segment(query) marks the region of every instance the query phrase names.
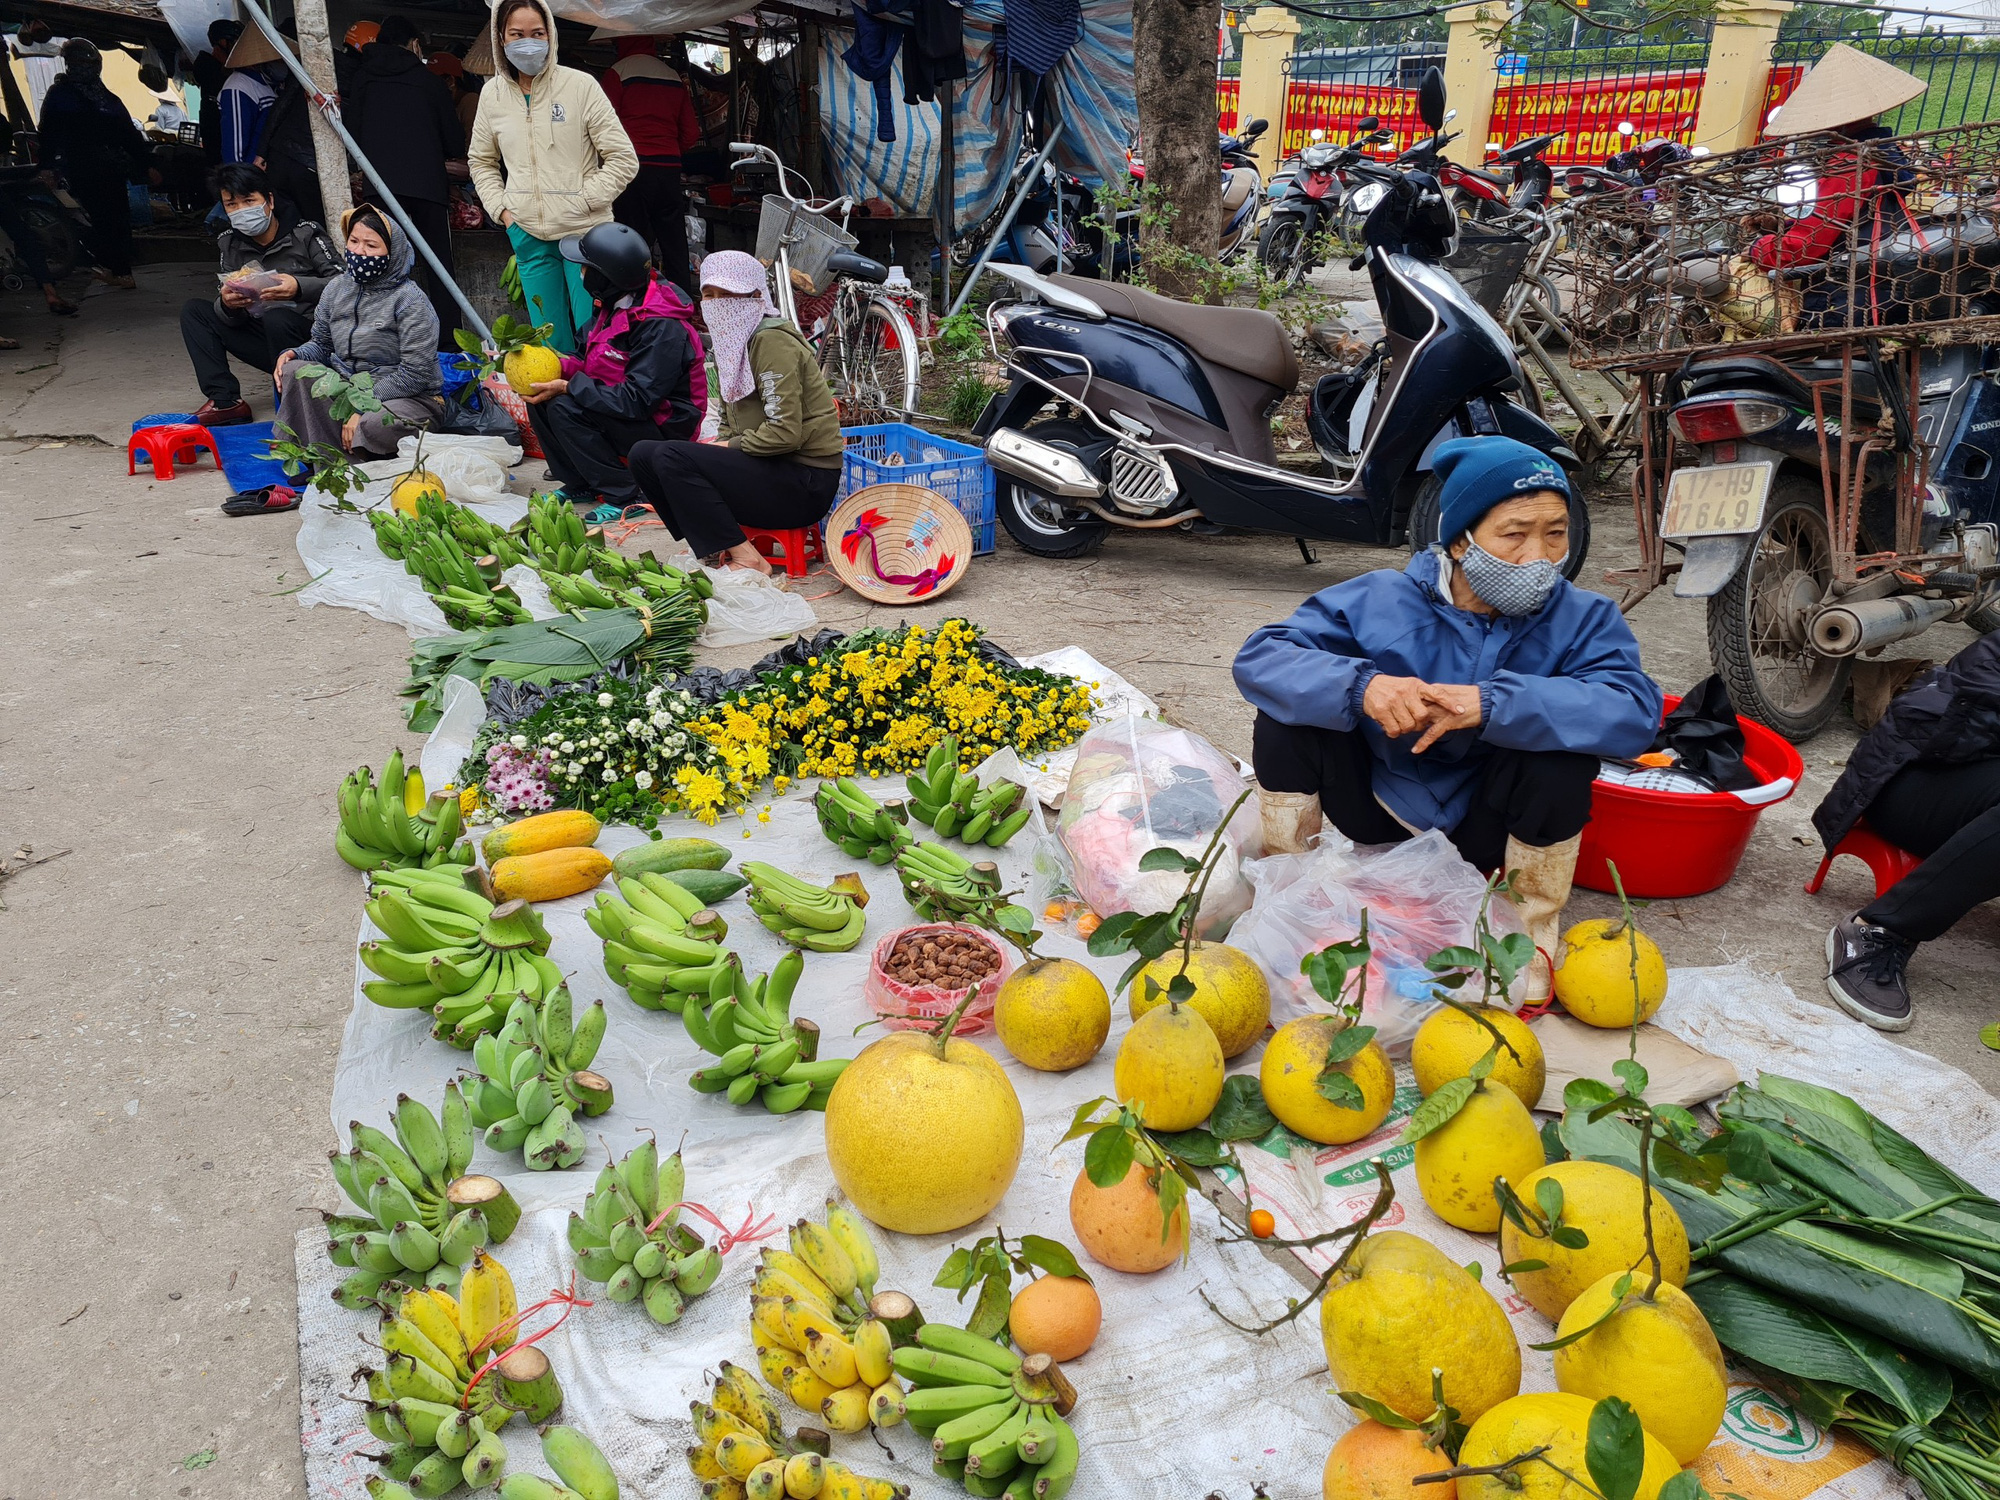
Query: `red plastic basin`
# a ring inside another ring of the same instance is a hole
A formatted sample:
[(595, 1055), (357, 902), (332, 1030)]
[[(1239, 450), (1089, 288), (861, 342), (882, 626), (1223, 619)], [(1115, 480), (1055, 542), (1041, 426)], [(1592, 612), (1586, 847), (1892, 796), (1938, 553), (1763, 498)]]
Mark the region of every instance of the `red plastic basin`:
[[(1610, 893), (1615, 889), (1607, 864), (1614, 861), (1628, 896), (1656, 899), (1694, 896), (1720, 888), (1733, 878), (1763, 808), (1748, 805), (1729, 793), (1672, 793), (1619, 786), (1600, 781), (1594, 785), (1591, 821), (1584, 828), (1574, 882), (1587, 889)], [(1746, 718), (1739, 721), (1745, 738), (1745, 762), (1763, 784), (1792, 777), (1795, 792), (1804, 764), (1797, 749), (1773, 731)], [(1669, 694), (1663, 708), (1669, 713), (1681, 700)]]

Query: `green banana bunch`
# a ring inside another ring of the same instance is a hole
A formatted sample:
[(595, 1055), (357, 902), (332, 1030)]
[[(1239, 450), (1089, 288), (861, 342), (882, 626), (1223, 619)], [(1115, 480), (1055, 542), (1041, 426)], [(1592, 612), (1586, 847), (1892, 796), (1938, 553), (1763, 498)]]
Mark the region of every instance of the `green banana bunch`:
[(613, 1092), (610, 1082), (589, 1069), (606, 1029), (603, 1002), (596, 1002), (579, 1017), (574, 1017), (569, 989), (559, 984), (540, 1000), (516, 996), (498, 1033), (478, 1035), (471, 1048), (477, 1072), (467, 1076), (464, 1086), (472, 1123), (483, 1131), (487, 1147), (500, 1152), (521, 1151), (529, 1169), (569, 1168), (581, 1160), (588, 1146), (577, 1116), (600, 1116), (612, 1106)]
[[(765, 863), (745, 860), (738, 869), (752, 883), (744, 899), (766, 928), (793, 945), (823, 952), (847, 952), (859, 942), (865, 928), (865, 891), (859, 899), (846, 891), (815, 886)], [(858, 878), (842, 877), (859, 890)]]
[(911, 838), (906, 826), (910, 814), (906, 803), (899, 800), (879, 804), (851, 778), (844, 777), (834, 781), (822, 781), (813, 801), (821, 828), (830, 841), (851, 857), (864, 858), (877, 865), (888, 865)]
[(926, 1324), (917, 1331), (917, 1344), (894, 1350), (892, 1368), (913, 1386), (905, 1398), (907, 1423), (932, 1439), (935, 1474), (961, 1483), (971, 1494), (1061, 1500), (1074, 1484), (1079, 1455), (1076, 1434), (1064, 1418), (1076, 1400), (1074, 1389), (1046, 1354), (1025, 1360), (1002, 1345), (948, 1324)]
[(383, 510), (369, 512), (378, 547), (421, 581), (455, 630), (529, 622), (534, 617), (511, 588), (499, 583), (501, 571), (522, 561), (522, 554), (507, 533), (467, 508), (428, 493), (419, 498), (416, 516), (406, 516)]
[(362, 964), (379, 977), (361, 987), (371, 1001), (386, 1008), (430, 1010), (434, 1017), (432, 1036), (465, 1050), (481, 1035), (499, 1030), (515, 997), (538, 1001), (564, 984), (562, 973), (546, 955), (551, 938), (540, 915), (526, 902), (517, 900), (495, 905), (466, 887), (455, 868), (440, 870), (383, 870), (371, 875), (371, 899), (363, 909), (384, 939), (362, 941), (358, 952)]
[(525, 1472), (508, 1476), (500, 1487), (500, 1500), (618, 1500), (620, 1486), (608, 1461), (595, 1444), (573, 1426), (553, 1425), (541, 1429), (543, 1458), (561, 1479), (559, 1484)]
[(996, 848), (1004, 846), (1029, 820), (1032, 805), (1020, 805), (1026, 788), (1017, 783), (1000, 779), (982, 788), (974, 774), (956, 769), (959, 750), (957, 738), (949, 735), (929, 751), (923, 773), (906, 776), (910, 815), (945, 837), (957, 837), (967, 844), (981, 844)]
[(407, 809), (411, 784), (421, 796), (423, 783), (420, 773), (406, 773), (400, 749), (393, 751), (379, 778), (365, 764), (343, 780), (338, 795), (339, 820), (334, 841), (341, 860), (365, 872), (413, 867), (446, 869), (455, 880), (461, 867), (472, 865), (476, 859), (470, 843), (462, 839), (461, 807), (455, 794), (440, 792), (424, 800), (414, 816)]
[(506, 1239), (518, 1221), (518, 1210), (500, 1185), (489, 1178), (464, 1176), (473, 1154), (474, 1124), (466, 1098), (456, 1084), (449, 1084), (439, 1114), (406, 1094), (398, 1096), (391, 1134), (354, 1120), (349, 1127), (351, 1150), (328, 1154), (337, 1183), (362, 1214), (327, 1216), (329, 1259), (353, 1272), (335, 1293), (335, 1300), (355, 1311), (375, 1302), (386, 1282), (456, 1288), (462, 1270), (487, 1243)]
[(748, 1104), (754, 1096), (770, 1112), (783, 1115), (803, 1108), (821, 1111), (848, 1059), (818, 1060), (819, 1028), (812, 1021), (790, 1017), (791, 996), (804, 967), (803, 954), (794, 948), (782, 956), (769, 974), (750, 980), (734, 954), (728, 954), (705, 994), (685, 995), (680, 1014), (692, 1040), (719, 1060), (691, 1075), (689, 1084), (701, 1093), (726, 1093), (732, 1104)]
[(600, 890), (593, 906), (584, 911), (584, 920), (603, 942), (606, 973), (644, 1009), (681, 1014), (687, 994), (706, 991), (731, 956), (718, 945), (727, 930), (724, 920), (683, 887), (662, 874), (649, 872), (617, 880), (619, 897)]
[(911, 844), (896, 855), (896, 864), (905, 897), (916, 912), (929, 921), (958, 921), (991, 906), (1001, 887), (997, 869), (990, 860), (975, 863), (931, 840)]
[(581, 1214), (571, 1213), (566, 1234), (580, 1273), (588, 1280), (605, 1283), (612, 1302), (641, 1302), (655, 1322), (665, 1327), (679, 1319), (688, 1301), (712, 1288), (721, 1268), (721, 1256), (689, 1226), (679, 1223), (678, 1206), (685, 1200), (685, 1170), (680, 1152), (660, 1162), (655, 1141), (647, 1140), (621, 1161), (605, 1163)]

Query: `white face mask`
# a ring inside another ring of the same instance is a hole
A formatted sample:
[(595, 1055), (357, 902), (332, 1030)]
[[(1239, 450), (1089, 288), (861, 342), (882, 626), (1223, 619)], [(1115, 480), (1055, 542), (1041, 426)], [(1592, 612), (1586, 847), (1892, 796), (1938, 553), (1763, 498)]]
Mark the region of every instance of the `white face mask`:
[(549, 55), (549, 43), (545, 40), (525, 38), (506, 42), (503, 49), (505, 56), (524, 77), (536, 77), (546, 65)]

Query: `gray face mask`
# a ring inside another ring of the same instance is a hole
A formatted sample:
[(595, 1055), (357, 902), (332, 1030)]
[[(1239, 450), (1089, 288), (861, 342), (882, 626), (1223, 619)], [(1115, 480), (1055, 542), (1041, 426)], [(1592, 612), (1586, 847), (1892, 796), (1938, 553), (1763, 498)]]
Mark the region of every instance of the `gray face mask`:
[(1543, 607), (1561, 581), (1560, 563), (1542, 559), (1527, 563), (1513, 563), (1500, 559), (1485, 551), (1475, 542), (1469, 542), (1467, 550), (1458, 563), (1472, 592), (1502, 615), (1515, 617), (1533, 614)]
[(505, 43), (503, 51), (506, 57), (524, 77), (536, 77), (544, 68), (548, 60), (550, 48), (547, 40), (527, 39), (519, 39)]
[(230, 212), (227, 217), (232, 228), (241, 233), (254, 238), (262, 234), (271, 223), (271, 215), (268, 209), (261, 205), (251, 205)]

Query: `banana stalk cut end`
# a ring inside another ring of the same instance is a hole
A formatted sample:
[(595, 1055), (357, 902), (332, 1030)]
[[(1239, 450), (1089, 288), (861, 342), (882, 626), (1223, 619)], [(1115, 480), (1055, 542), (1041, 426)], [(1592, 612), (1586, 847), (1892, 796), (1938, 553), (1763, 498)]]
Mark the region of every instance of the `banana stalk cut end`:
[(1014, 1378), (1015, 1392), (1025, 1401), (1041, 1404), (1052, 1404), (1059, 1415), (1067, 1417), (1074, 1408), (1077, 1400), (1077, 1392), (1054, 1359), (1046, 1353), (1028, 1356)]
[(562, 1407), (564, 1394), (547, 1357), (536, 1346), (524, 1345), (510, 1350), (499, 1362), (495, 1368), (506, 1404), (522, 1412), (531, 1424), (538, 1425), (552, 1419)]
[(479, 1208), (486, 1219), (490, 1241), (497, 1244), (505, 1241), (519, 1224), (521, 1210), (505, 1185), (490, 1176), (474, 1174), (459, 1177), (447, 1187), (445, 1196), (454, 1211)]
[(855, 872), (848, 872), (836, 876), (828, 885), (828, 889), (847, 896), (858, 906), (865, 908), (869, 901), (869, 894), (859, 874)]
[(613, 1105), (613, 1088), (611, 1083), (601, 1075), (589, 1070), (579, 1070), (569, 1074), (568, 1086), (578, 1099), (578, 1109), (586, 1116), (594, 1117), (606, 1113)]
[(899, 1348), (917, 1346), (917, 1332), (926, 1322), (914, 1299), (899, 1290), (887, 1289), (875, 1294), (869, 1304), (870, 1316), (884, 1324), (890, 1333), (892, 1346)]
[(830, 1457), (831, 1441), (830, 1434), (822, 1429), (801, 1427), (794, 1434), (794, 1445), (801, 1452), (815, 1453), (823, 1458)]

